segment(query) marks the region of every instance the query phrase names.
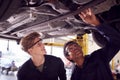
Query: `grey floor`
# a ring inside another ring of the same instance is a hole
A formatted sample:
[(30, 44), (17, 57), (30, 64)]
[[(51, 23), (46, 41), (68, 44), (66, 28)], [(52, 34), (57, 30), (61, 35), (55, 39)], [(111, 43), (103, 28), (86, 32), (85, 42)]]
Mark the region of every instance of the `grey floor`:
[(2, 74), (1, 72), (1, 68), (0, 70), (0, 80), (17, 80), (16, 74), (18, 73), (16, 72), (9, 72), (9, 74), (7, 76), (5, 71), (4, 70)]

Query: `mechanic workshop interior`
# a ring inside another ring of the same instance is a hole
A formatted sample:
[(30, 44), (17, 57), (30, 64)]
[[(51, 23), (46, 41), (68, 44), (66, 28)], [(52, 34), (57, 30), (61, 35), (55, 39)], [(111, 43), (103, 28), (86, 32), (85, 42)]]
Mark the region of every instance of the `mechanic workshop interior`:
[[(45, 47), (46, 55), (51, 55), (60, 58), (64, 64), (64, 67), (66, 71), (66, 80), (74, 80), (76, 79), (71, 79), (72, 74), (75, 64), (65, 56), (64, 51), (64, 45), (69, 41), (73, 41), (75, 42), (82, 47), (83, 55), (90, 55), (96, 51), (96, 50), (100, 50), (105, 47), (109, 39), (104, 37), (101, 33), (90, 25), (85, 23), (79, 16), (78, 14), (86, 9), (91, 8), (95, 15), (99, 20), (102, 24), (106, 24), (110, 25), (113, 30), (117, 33), (118, 33), (118, 37), (116, 38), (120, 39), (120, 0), (0, 0), (0, 80), (18, 80), (17, 77), (18, 72), (21, 68), (23, 64), (31, 58), (31, 57), (28, 53), (23, 50), (20, 44), (21, 39), (32, 32), (36, 32), (41, 35), (42, 43), (43, 43)], [(119, 50), (110, 61), (109, 64), (112, 75), (112, 76), (114, 80), (120, 80), (120, 50)], [(13, 67), (15, 68), (11, 68), (11, 65), (15, 66)], [(112, 32), (108, 30), (108, 33), (109, 31), (112, 35)], [(36, 42), (32, 45), (35, 46)], [(118, 42), (114, 41), (112, 41), (116, 43)], [(35, 80), (39, 80), (37, 79), (32, 79)], [(119, 44), (117, 44), (119, 48)], [(62, 80), (60, 79), (58, 78), (58, 80)], [(112, 80), (112, 79), (108, 79), (108, 80)], [(88, 75), (87, 73), (86, 76)], [(82, 79), (77, 79), (80, 80)]]

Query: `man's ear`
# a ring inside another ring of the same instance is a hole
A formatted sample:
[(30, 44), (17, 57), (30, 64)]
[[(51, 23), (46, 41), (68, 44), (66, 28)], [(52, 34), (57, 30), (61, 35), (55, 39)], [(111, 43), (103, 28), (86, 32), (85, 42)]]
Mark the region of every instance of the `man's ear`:
[(69, 60), (71, 60), (70, 56), (65, 57)]
[(32, 49), (31, 48), (29, 49), (28, 50), (29, 55), (31, 52), (32, 54)]
[(74, 61), (72, 60), (70, 56), (65, 57), (71, 62), (74, 63)]

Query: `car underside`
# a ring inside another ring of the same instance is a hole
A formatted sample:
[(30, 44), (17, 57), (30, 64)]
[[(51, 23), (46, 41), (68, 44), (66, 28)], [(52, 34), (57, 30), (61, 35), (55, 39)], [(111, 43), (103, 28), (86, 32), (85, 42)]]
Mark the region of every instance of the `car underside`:
[(51, 38), (59, 37), (69, 35), (76, 35), (74, 34), (82, 35), (86, 33), (90, 33), (91, 28), (90, 25), (85, 24), (79, 17), (78, 15), (81, 11), (86, 9), (88, 8), (92, 8), (92, 9), (98, 18), (100, 19), (101, 23), (107, 23), (111, 25), (118, 31), (120, 32), (120, 26), (119, 28), (120, 22), (120, 0), (0, 0), (0, 37), (2, 38), (18, 40), (29, 33), (36, 31), (43, 34), (44, 38), (43, 36), (44, 39)]

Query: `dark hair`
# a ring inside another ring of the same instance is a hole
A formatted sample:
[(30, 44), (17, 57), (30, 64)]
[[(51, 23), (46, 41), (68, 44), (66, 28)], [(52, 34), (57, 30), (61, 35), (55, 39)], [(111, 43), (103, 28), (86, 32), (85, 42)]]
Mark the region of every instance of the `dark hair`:
[(74, 41), (70, 41), (66, 43), (65, 44), (63, 50), (64, 55), (69, 61), (73, 62), (75, 61), (73, 61), (68, 58), (69, 56), (69, 54), (67, 50), (66, 51), (67, 46), (71, 45), (72, 44), (77, 44), (77, 45), (79, 44)]

